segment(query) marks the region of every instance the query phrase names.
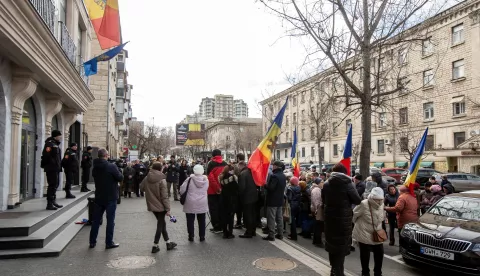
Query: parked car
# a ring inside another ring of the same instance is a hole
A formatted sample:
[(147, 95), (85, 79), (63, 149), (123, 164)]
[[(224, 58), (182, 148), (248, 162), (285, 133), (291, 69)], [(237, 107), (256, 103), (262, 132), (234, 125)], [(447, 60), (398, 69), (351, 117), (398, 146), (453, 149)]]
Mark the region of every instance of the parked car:
[[(444, 173), (428, 168), (420, 168), (418, 171), (416, 179), (416, 182), (420, 184), (421, 188), (422, 187), (424, 186), (426, 182), (428, 182), (430, 177), (434, 175), (438, 174), (442, 175)], [(406, 170), (406, 171), (402, 173), (401, 182), (404, 183), (408, 174), (408, 170)]]
[(331, 163), (333, 164), (323, 164), (322, 167), (322, 172), (331, 172), (331, 170), (335, 164)]
[(407, 169), (399, 168), (383, 168), (382, 171), (387, 175), (394, 178), (396, 180), (396, 184), (400, 184), (402, 183), (401, 179), (402, 175), (406, 170)]
[(458, 172), (459, 173), (454, 173), (436, 174), (434, 175), (438, 183), (441, 183), (442, 179), (441, 180), (442, 175), (446, 175), (449, 182), (450, 181), (454, 187), (455, 191), (456, 192), (460, 192), (472, 190), (480, 190), (480, 176), (475, 175), (471, 174)]
[[(387, 175), (380, 169), (376, 167), (370, 167), (369, 176), (373, 175), (372, 174), (377, 172), (381, 174), (382, 175), (382, 179), (388, 183), (389, 184), (394, 184), (394, 186), (396, 182), (395, 178), (391, 177)], [(355, 170), (355, 173), (360, 173), (360, 169), (359, 168)]]
[(400, 252), (403, 258), (406, 263), (413, 266), (419, 263), (435, 267), (441, 270), (449, 270), (453, 272), (451, 275), (467, 274), (468, 275), (480, 275), (480, 229), (478, 226), (480, 222), (480, 190), (448, 195), (443, 198), (433, 206), (423, 215), (419, 218), (418, 222), (406, 224), (403, 228), (400, 234)]
[(303, 171), (308, 171), (310, 169), (310, 165), (312, 165), (308, 163), (306, 164), (300, 164), (300, 170)]
[(314, 167), (315, 166), (318, 173), (321, 167), (319, 164), (311, 164), (309, 168), (311, 171), (313, 166)]

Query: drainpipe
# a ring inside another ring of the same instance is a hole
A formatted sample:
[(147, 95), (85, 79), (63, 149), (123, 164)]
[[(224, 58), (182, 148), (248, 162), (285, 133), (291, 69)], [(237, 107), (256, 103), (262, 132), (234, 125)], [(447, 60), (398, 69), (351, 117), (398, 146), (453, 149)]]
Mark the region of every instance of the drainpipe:
[(106, 148), (109, 152), (110, 151), (109, 146), (110, 142), (109, 141), (109, 123), (110, 119), (109, 115), (110, 107), (110, 68), (110, 61), (108, 61), (107, 66), (108, 66), (107, 73), (107, 119), (106, 138)]

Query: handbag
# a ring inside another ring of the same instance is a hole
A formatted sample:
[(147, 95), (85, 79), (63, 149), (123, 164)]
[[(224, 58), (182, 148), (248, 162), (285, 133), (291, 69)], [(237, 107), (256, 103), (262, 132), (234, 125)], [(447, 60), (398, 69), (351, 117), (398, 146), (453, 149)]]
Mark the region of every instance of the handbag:
[(184, 193), (180, 195), (180, 202), (183, 206), (185, 204), (188, 191), (190, 182), (191, 180), (191, 178), (188, 179), (190, 180), (188, 180), (186, 189)]
[(369, 206), (371, 217), (373, 230), (372, 237), (373, 242), (378, 242), (382, 243), (387, 240), (387, 235), (386, 231), (382, 229), (380, 230), (375, 230), (375, 225), (374, 225), (372, 209), (369, 201)]
[(283, 208), (283, 217), (285, 220), (289, 220), (290, 219), (290, 215), (291, 211), (290, 205), (287, 200)]

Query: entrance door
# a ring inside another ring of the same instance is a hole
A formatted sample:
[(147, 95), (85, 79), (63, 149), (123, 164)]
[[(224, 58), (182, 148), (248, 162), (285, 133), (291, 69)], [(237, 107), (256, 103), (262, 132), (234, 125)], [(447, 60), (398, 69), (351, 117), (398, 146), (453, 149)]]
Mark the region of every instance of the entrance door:
[(35, 180), (34, 176), (35, 166), (35, 134), (32, 132), (24, 129), (22, 130), (21, 151), (21, 181), (20, 190), (21, 200), (23, 201), (34, 197), (35, 191)]

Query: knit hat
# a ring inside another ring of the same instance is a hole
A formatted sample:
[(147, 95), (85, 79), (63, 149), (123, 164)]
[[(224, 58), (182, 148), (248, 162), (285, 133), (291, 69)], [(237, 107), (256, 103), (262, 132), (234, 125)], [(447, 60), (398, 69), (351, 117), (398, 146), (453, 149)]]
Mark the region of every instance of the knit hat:
[(290, 183), (295, 186), (297, 186), (299, 183), (299, 179), (297, 177), (293, 177), (290, 179)]
[(383, 200), (384, 198), (384, 193), (383, 189), (379, 187), (374, 187), (376, 188), (373, 188), (368, 197), (370, 199), (376, 199)]
[(203, 175), (204, 173), (204, 167), (200, 165), (195, 165), (193, 169), (194, 174), (197, 175)]
[(284, 165), (285, 164), (281, 161), (278, 160), (276, 161), (272, 164), (278, 167), (283, 167)]
[(87, 146), (87, 151), (94, 149), (91, 147), (91, 146)]
[(219, 156), (221, 156), (221, 151), (218, 149), (214, 149), (212, 152), (212, 157)]
[(356, 179), (360, 181), (362, 181), (362, 177), (363, 178), (361, 174), (357, 174), (353, 177)]
[(74, 142), (70, 144), (70, 148), (78, 145), (77, 144), (77, 143)]
[(62, 136), (62, 133), (58, 130), (53, 130), (52, 133), (52, 137), (55, 137)]
[(315, 178), (314, 183), (316, 184), (320, 184), (322, 181), (322, 179), (320, 178)]

